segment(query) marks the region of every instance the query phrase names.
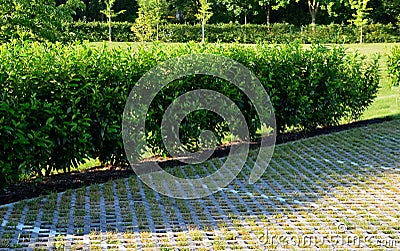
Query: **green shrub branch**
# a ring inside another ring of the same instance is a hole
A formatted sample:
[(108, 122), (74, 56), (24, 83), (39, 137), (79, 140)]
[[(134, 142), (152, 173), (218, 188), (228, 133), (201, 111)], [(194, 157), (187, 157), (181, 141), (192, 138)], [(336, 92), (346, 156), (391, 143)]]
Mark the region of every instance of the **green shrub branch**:
[[(85, 44), (66, 45), (45, 43), (14, 42), (0, 45), (0, 82), (2, 93), (0, 98), (0, 186), (16, 181), (21, 174), (50, 175), (52, 170), (67, 170), (73, 159), (81, 160), (86, 157), (99, 158), (102, 162), (125, 163), (126, 159), (121, 137), (122, 115), (129, 93), (143, 74), (159, 63), (177, 56), (196, 53), (208, 53), (226, 56), (243, 64), (257, 76), (269, 94), (274, 107), (279, 133), (291, 130), (309, 130), (317, 127), (337, 124), (345, 118), (356, 119), (373, 100), (377, 93), (379, 78), (377, 60), (367, 61), (357, 54), (347, 54), (343, 48), (314, 45), (309, 49), (303, 49), (299, 43), (279, 46), (258, 45), (250, 46), (235, 44), (150, 44), (126, 48), (110, 48)], [(148, 113), (146, 128), (148, 144), (156, 154), (166, 154), (160, 132), (161, 118), (169, 104), (180, 95), (190, 90), (204, 88), (218, 91), (230, 98), (241, 110), (249, 126), (250, 136), (255, 139), (257, 129), (261, 128), (255, 109), (243, 93), (231, 83), (209, 76), (194, 75), (174, 81), (155, 97)], [(227, 126), (215, 113), (199, 111), (187, 117), (181, 125), (182, 141), (187, 149), (194, 150), (199, 146), (198, 137), (203, 129), (212, 130), (220, 143), (227, 133)], [(135, 154), (138, 158), (145, 149), (138, 145)]]

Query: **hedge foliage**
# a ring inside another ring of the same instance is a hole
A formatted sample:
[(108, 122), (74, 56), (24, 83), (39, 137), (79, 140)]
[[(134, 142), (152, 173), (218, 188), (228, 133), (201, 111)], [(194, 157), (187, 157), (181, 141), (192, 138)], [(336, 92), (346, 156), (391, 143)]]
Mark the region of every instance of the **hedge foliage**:
[[(311, 26), (297, 26), (286, 24), (274, 23), (269, 28), (265, 25), (242, 25), (232, 24), (206, 25), (206, 39), (208, 42), (241, 43), (288, 43), (297, 40), (303, 43), (359, 43), (359, 28), (351, 25), (340, 25), (336, 24), (326, 25), (318, 25), (313, 33)], [(199, 42), (201, 39), (201, 25), (172, 24), (161, 25), (159, 31), (159, 40), (163, 42), (185, 42), (194, 41)], [(75, 22), (69, 24), (68, 29), (70, 33), (67, 37), (68, 41), (77, 40), (87, 40), (95, 42), (108, 40), (107, 34), (107, 24), (99, 22)], [(363, 28), (364, 35), (363, 39), (365, 43), (373, 43), (396, 42), (400, 42), (400, 33), (398, 27), (392, 25), (370, 24)], [(113, 41), (126, 42), (138, 41), (131, 30), (132, 22), (112, 23), (113, 37)]]
[[(169, 45), (153, 44), (138, 45), (127, 48), (110, 48), (85, 44), (63, 45), (59, 44), (15, 43), (0, 45), (0, 84), (2, 90), (0, 108), (0, 185), (17, 180), (20, 174), (48, 174), (55, 169), (67, 169), (73, 159), (79, 160), (87, 156), (99, 157), (102, 162), (111, 161), (117, 163), (126, 161), (121, 135), (122, 114), (130, 90), (145, 73), (158, 63), (182, 55), (197, 53), (208, 53), (226, 56), (241, 63), (256, 74), (269, 94), (274, 107), (279, 132), (295, 129), (300, 130), (336, 124), (344, 118), (356, 119), (372, 101), (377, 92), (379, 78), (377, 60), (367, 61), (357, 54), (347, 54), (343, 48), (314, 45), (308, 50), (297, 44), (277, 46), (259, 45), (255, 46), (210, 44), (203, 45), (194, 43)], [(254, 137), (258, 128), (257, 115), (251, 104), (239, 90), (230, 84), (210, 76), (194, 75), (174, 81), (154, 99), (148, 114), (146, 127), (148, 143), (155, 153), (165, 154), (159, 129), (161, 117), (167, 107), (175, 98), (189, 90), (204, 88), (216, 90), (231, 98), (241, 108), (250, 128), (250, 134)], [(226, 126), (216, 114), (202, 110), (193, 114), (189, 121), (181, 125), (182, 136), (189, 149), (195, 149), (200, 127), (212, 130), (220, 141), (226, 133)], [(137, 156), (144, 150), (141, 146), (137, 146)]]
[(392, 47), (391, 54), (388, 55), (388, 59), (387, 64), (389, 75), (392, 80), (392, 84), (395, 85), (399, 85), (400, 83), (400, 47), (398, 46)]

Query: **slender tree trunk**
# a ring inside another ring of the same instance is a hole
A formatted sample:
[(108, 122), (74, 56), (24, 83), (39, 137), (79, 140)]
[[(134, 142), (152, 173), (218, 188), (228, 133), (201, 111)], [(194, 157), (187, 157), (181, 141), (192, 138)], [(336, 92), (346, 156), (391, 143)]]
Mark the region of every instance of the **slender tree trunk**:
[(315, 32), (316, 20), (316, 14), (313, 10), (311, 13), (313, 14), (311, 14), (312, 18), (312, 22), (311, 23), (313, 32)]
[[(101, 5), (101, 10), (105, 9), (104, 8), (104, 3), (105, 5), (104, 1), (101, 1), (100, 7)], [(104, 19), (105, 15), (103, 14), (101, 14), (101, 22), (104, 22)]]
[(112, 40), (111, 25), (111, 14), (108, 18), (108, 24), (109, 28), (108, 26), (109, 30), (109, 42), (113, 41)]
[(269, 4), (267, 7), (267, 20), (266, 20), (267, 22), (268, 30), (270, 26), (270, 19), (271, 7)]
[(156, 39), (158, 42), (159, 38), (159, 25), (157, 22), (156, 29)]
[(311, 22), (313, 32), (315, 32), (316, 21), (316, 17), (319, 7), (319, 2), (316, 2), (316, 0), (308, 0), (309, 11), (311, 15), (312, 20), (312, 24)]
[(202, 23), (202, 43), (205, 43), (205, 22), (203, 18)]
[(247, 14), (245, 14), (244, 19), (244, 23), (246, 26), (247, 22)]
[(360, 44), (364, 43), (363, 42), (363, 27), (361, 24), (360, 29)]

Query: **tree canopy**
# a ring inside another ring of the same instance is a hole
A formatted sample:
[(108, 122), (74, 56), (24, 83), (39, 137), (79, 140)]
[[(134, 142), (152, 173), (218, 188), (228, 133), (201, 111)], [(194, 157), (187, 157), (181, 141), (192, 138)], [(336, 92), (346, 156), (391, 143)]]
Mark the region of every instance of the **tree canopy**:
[(158, 25), (160, 24), (162, 16), (165, 14), (167, 7), (167, 3), (163, 0), (140, 0), (139, 3), (138, 17), (136, 19), (134, 24), (131, 29), (135, 34), (141, 41), (145, 41), (149, 39), (156, 33), (158, 40)]
[(65, 31), (65, 23), (72, 21), (72, 16), (76, 14), (75, 9), (84, 9), (85, 5), (79, 0), (69, 0), (64, 3), (57, 4), (55, 0), (0, 0), (0, 14), (2, 17), (0, 20), (0, 35), (2, 40), (17, 39), (30, 39), (55, 41), (62, 36)]
[[(265, 24), (277, 22), (298, 25), (306, 25), (311, 23), (322, 24), (338, 23), (350, 24), (357, 10), (351, 7), (350, 0), (208, 0), (214, 14), (207, 23), (242, 23)], [(106, 8), (106, 0), (0, 0), (0, 12), (4, 18), (0, 22), (2, 29), (2, 36), (10, 36), (10, 34), (18, 34), (17, 37), (43, 37), (52, 40), (61, 34), (57, 31), (63, 30), (63, 22), (70, 21), (72, 16), (74, 20), (97, 21), (107, 21), (107, 16), (100, 12)], [(163, 19), (169, 22), (194, 24), (198, 22), (196, 16), (201, 6), (200, 0), (165, 0), (165, 9)], [(366, 7), (373, 10), (367, 12), (364, 19), (371, 23), (380, 23), (384, 24), (391, 23), (395, 25), (400, 25), (400, 0), (369, 0)], [(140, 0), (115, 0), (113, 10), (117, 13), (123, 10), (127, 10), (112, 19), (115, 21), (128, 21), (132, 22), (140, 15)]]

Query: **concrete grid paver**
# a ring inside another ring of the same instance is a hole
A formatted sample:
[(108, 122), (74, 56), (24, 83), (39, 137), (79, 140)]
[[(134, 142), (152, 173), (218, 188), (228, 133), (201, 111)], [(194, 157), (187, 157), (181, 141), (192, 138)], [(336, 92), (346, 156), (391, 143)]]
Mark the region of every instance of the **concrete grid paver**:
[[(43, 197), (0, 206), (0, 249), (61, 250), (67, 249), (92, 250), (171, 250), (198, 249), (202, 250), (299, 249), (333, 248), (350, 249), (400, 249), (400, 121), (391, 121), (383, 123), (279, 145), (267, 170), (260, 181), (252, 185), (246, 183), (257, 152), (252, 152), (243, 170), (231, 184), (217, 193), (197, 200), (172, 199), (154, 192), (135, 176)], [(197, 172), (208, 175), (224, 163), (225, 157), (202, 164), (177, 167), (168, 171), (187, 177), (200, 177)], [(166, 189), (180, 189), (176, 187)]]

